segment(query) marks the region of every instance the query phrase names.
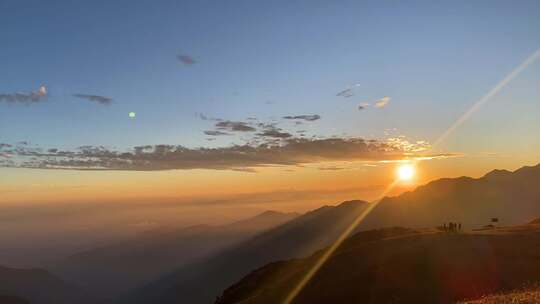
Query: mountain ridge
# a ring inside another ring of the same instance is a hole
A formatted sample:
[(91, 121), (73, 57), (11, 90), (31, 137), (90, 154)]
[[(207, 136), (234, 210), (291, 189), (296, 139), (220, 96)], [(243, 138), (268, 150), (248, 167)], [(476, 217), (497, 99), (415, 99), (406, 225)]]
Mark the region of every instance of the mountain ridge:
[[(297, 304), (365, 303), (436, 303), (449, 304), (461, 300), (478, 298), (485, 295), (517, 288), (540, 277), (540, 249), (536, 245), (540, 240), (540, 225), (526, 225), (476, 233), (446, 233), (434, 230), (412, 230), (404, 228), (391, 228), (359, 232), (345, 241), (303, 288), (292, 303)], [(274, 262), (256, 269), (223, 291), (222, 295), (216, 299), (216, 304), (266, 304), (281, 303), (319, 259), (323, 249), (306, 258)], [(366, 238), (366, 235), (376, 235), (387, 231), (387, 236)]]
[[(415, 229), (426, 227), (436, 227), (449, 222), (459, 222), (463, 224), (464, 230), (485, 225), (494, 217), (500, 218), (501, 224), (515, 224), (529, 221), (531, 214), (540, 214), (540, 206), (537, 202), (540, 197), (540, 189), (530, 186), (540, 183), (540, 165), (521, 168), (510, 173), (494, 170), (479, 178), (463, 177), (438, 179), (395, 197), (384, 197), (353, 232), (399, 226)], [(132, 293), (131, 300), (124, 303), (141, 303), (155, 301), (162, 303), (171, 303), (182, 300), (192, 303), (206, 303), (212, 298), (214, 290), (228, 281), (230, 285), (247, 273), (247, 268), (256, 269), (265, 263), (305, 256), (326, 246), (345, 230), (369, 203), (355, 200), (335, 206), (324, 206), (309, 212), (284, 225), (277, 227), (241, 244), (241, 251), (232, 251), (207, 262), (211, 267), (200, 265), (207, 277), (200, 274), (195, 278), (183, 275), (198, 268), (176, 270), (169, 276)], [(304, 240), (286, 242), (274, 239), (275, 233), (293, 238), (311, 229), (310, 241), (318, 239), (317, 246), (305, 246)], [(205, 278), (212, 281), (211, 274), (234, 272), (235, 274), (226, 278), (202, 290), (196, 285), (206, 283)], [(306, 225), (312, 219), (320, 217), (332, 212), (335, 216), (330, 220), (321, 220), (319, 229), (315, 230)], [(262, 247), (274, 253), (263, 258), (253, 258), (264, 251)], [(284, 249), (278, 244), (302, 248), (297, 251)], [(334, 229), (334, 233), (325, 235), (329, 238), (324, 239), (325, 229)], [(287, 225), (298, 225), (294, 231), (287, 231)], [(241, 260), (251, 260), (249, 264), (234, 264)], [(358, 206), (351, 211), (339, 212), (348, 209), (345, 207)], [(198, 293), (202, 294), (200, 298), (191, 296)], [(138, 301), (133, 299), (138, 297), (144, 300)], [(514, 204), (519, 204), (520, 208), (515, 208)]]
[[(205, 225), (195, 225), (180, 229), (160, 230), (153, 232), (149, 232), (135, 239), (96, 248), (75, 254), (51, 267), (51, 271), (67, 280), (75, 282), (103, 298), (114, 298), (150, 281), (154, 280), (176, 268), (203, 258), (249, 238), (263, 231), (282, 224), (297, 217), (297, 213), (286, 213), (274, 211), (266, 211), (252, 217), (239, 221), (219, 226)], [(113, 280), (116, 284), (110, 284), (107, 280)]]
[(8, 296), (15, 302), (17, 300), (23, 303), (27, 301), (33, 304), (69, 304), (73, 303), (90, 304), (100, 303), (100, 301), (93, 297), (87, 292), (82, 290), (79, 286), (65, 281), (44, 269), (38, 268), (23, 269), (0, 266), (0, 295), (9, 299)]
[[(328, 244), (338, 236), (345, 227), (349, 225), (368, 203), (364, 201), (356, 200), (335, 206), (324, 206), (311, 211), (284, 224), (264, 232), (218, 255), (205, 260), (198, 264), (178, 269), (167, 276), (134, 292), (119, 302), (124, 303), (146, 303), (151, 302), (164, 303), (175, 303), (179, 300), (190, 303), (207, 303), (213, 301), (215, 296), (230, 282), (239, 279), (244, 274), (256, 266), (276, 259), (298, 257), (303, 256)], [(182, 291), (178, 292), (179, 287)]]

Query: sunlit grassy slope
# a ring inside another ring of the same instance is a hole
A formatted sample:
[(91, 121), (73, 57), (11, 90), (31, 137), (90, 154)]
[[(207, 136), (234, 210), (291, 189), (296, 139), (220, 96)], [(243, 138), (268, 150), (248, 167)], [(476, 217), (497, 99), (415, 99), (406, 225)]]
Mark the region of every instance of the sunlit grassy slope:
[(534, 285), (536, 286), (529, 287), (511, 292), (502, 294), (498, 294), (486, 296), (476, 300), (459, 302), (459, 304), (533, 304), (540, 303), (540, 285)]

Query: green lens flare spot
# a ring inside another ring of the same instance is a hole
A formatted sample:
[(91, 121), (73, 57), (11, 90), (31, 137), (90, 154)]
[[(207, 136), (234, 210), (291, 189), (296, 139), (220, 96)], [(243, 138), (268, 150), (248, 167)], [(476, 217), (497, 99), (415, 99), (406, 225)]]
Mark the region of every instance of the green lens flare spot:
[(135, 118), (136, 117), (136, 113), (134, 112), (129, 112), (128, 115), (130, 118)]

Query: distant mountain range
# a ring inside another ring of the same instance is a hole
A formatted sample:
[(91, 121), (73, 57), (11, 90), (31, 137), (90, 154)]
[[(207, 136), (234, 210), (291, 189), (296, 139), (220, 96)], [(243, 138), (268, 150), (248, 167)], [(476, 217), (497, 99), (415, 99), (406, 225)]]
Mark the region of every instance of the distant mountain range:
[(202, 225), (179, 229), (161, 229), (150, 231), (139, 237), (128, 241), (94, 249), (76, 254), (53, 266), (51, 270), (63, 277), (84, 287), (101, 298), (109, 299), (114, 298), (142, 284), (156, 279), (177, 268), (216, 253), (223, 249), (239, 243), (261, 232), (288, 222), (300, 214), (294, 213), (284, 213), (272, 211), (267, 211), (254, 217), (222, 226), (214, 226)]
[[(212, 303), (221, 295), (217, 303), (275, 303), (311, 264), (321, 249), (331, 244), (371, 203), (354, 199), (335, 206), (325, 206), (302, 215), (269, 211), (250, 219), (223, 226), (195, 226), (183, 229), (163, 229), (151, 231), (133, 240), (94, 249), (74, 255), (51, 268), (53, 275), (43, 270), (28, 270), (0, 268), (0, 298), (17, 303), (99, 303), (85, 291), (99, 298), (124, 304), (153, 303)], [(495, 276), (490, 267), (500, 268), (505, 277), (497, 278), (497, 288), (513, 287), (512, 283), (533, 277), (537, 272), (525, 273), (524, 265), (534, 266), (540, 255), (526, 244), (518, 240), (516, 247), (524, 254), (521, 261), (517, 250), (505, 251), (510, 241), (530, 238), (533, 233), (510, 239), (501, 238), (482, 231), (474, 235), (437, 234), (424, 230), (450, 222), (460, 222), (466, 230), (484, 226), (497, 217), (499, 226), (530, 222), (540, 216), (540, 165), (532, 167), (524, 167), (514, 172), (495, 170), (478, 179), (465, 177), (440, 179), (398, 196), (383, 199), (354, 231), (354, 235), (339, 248), (337, 253), (320, 272), (325, 275), (307, 287), (300, 303), (338, 303), (343, 300), (335, 288), (344, 285), (343, 295), (355, 299), (388, 300), (387, 295), (398, 294), (404, 299), (410, 299), (399, 290), (399, 286), (412, 295), (421, 296), (415, 287), (423, 285), (434, 289), (420, 298), (427, 303), (434, 299), (452, 299), (475, 294), (468, 289), (458, 292), (459, 297), (442, 293), (443, 286), (433, 285), (435, 281), (448, 280), (445, 284), (455, 284), (445, 274), (453, 273), (449, 265), (458, 269), (475, 269), (477, 254), (496, 264), (479, 264), (480, 270)], [(480, 291), (492, 291), (475, 280), (468, 281), (464, 270), (457, 275), (460, 280)], [(461, 255), (472, 258), (456, 264), (446, 256)], [(434, 271), (433, 267), (442, 261), (442, 270)], [(491, 247), (500, 248), (495, 255), (490, 256)], [(334, 302), (322, 301), (327, 295), (335, 298)], [(411, 279), (396, 275), (405, 272)], [(509, 265), (505, 256), (513, 259)], [(410, 228), (384, 228), (398, 226)]]
[[(222, 290), (241, 278), (248, 272), (270, 262), (306, 256), (334, 241), (366, 207), (369, 203), (361, 201), (349, 201), (334, 207), (326, 206), (301, 216), (287, 223), (263, 233), (230, 249), (208, 258), (198, 263), (187, 265), (123, 298), (121, 303), (211, 303)], [(524, 167), (514, 172), (495, 170), (478, 179), (465, 177), (440, 179), (419, 187), (415, 190), (393, 198), (384, 198), (362, 223), (357, 227), (356, 231), (398, 226), (417, 228), (438, 226), (450, 221), (462, 223), (465, 229), (482, 226), (490, 223), (490, 218), (498, 218), (502, 226), (527, 222), (540, 214), (540, 169), (540, 165), (533, 167)]]
[(89, 304), (99, 304), (100, 302), (76, 286), (61, 279), (42, 269), (20, 269), (0, 267), (0, 303), (5, 304), (13, 303), (14, 304), (70, 304), (74, 303)]
[(275, 260), (304, 256), (332, 242), (354, 219), (368, 203), (361, 201), (349, 201), (335, 207), (326, 206), (307, 213), (278, 227), (262, 233), (230, 249), (208, 258), (199, 263), (191, 264), (177, 270), (171, 274), (135, 292), (121, 301), (124, 303), (211, 303), (220, 292), (231, 283), (239, 279), (250, 270)]
[(531, 221), (540, 214), (540, 164), (532, 167), (523, 167), (513, 172), (502, 170), (495, 170), (478, 179), (466, 177), (454, 178), (444, 178), (431, 182), (412, 191), (396, 197), (383, 199), (360, 226), (364, 230), (398, 225), (412, 228), (437, 226), (449, 221), (462, 223), (465, 228), (473, 228), (489, 224), (492, 218), (498, 218), (498, 225), (511, 225), (520, 224)]

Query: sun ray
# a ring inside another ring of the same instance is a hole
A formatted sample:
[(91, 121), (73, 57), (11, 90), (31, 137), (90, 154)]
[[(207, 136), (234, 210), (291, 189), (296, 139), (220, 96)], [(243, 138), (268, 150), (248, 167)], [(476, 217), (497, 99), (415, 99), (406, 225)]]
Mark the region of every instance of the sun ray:
[[(285, 299), (283, 304), (291, 304), (301, 291), (309, 282), (343, 242), (363, 220), (397, 184), (399, 180), (399, 178), (391, 183), (380, 195), (378, 199), (370, 204), (336, 240), (321, 256), (313, 266), (302, 278), (296, 286), (291, 291)], [(538, 49), (524, 60), (520, 65), (513, 70), (487, 93), (480, 99), (439, 137), (431, 148), (431, 150), (438, 146), (453, 132), (458, 128), (475, 112), (480, 108), (516, 77), (524, 70), (533, 63), (540, 58), (540, 49)], [(416, 160), (413, 163), (414, 165), (420, 161)]]

